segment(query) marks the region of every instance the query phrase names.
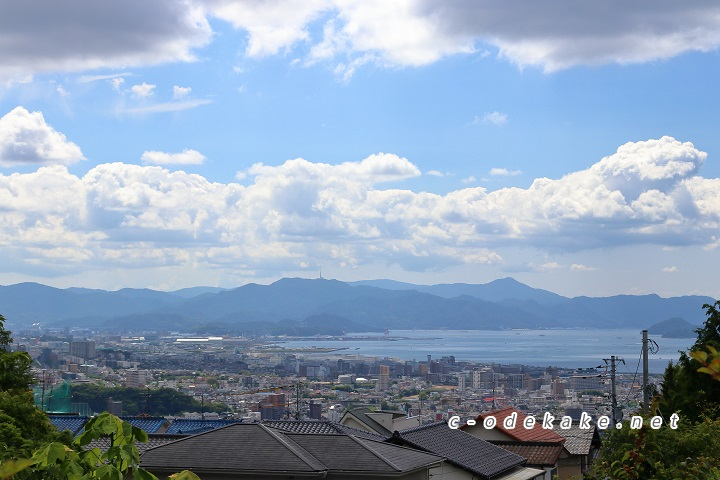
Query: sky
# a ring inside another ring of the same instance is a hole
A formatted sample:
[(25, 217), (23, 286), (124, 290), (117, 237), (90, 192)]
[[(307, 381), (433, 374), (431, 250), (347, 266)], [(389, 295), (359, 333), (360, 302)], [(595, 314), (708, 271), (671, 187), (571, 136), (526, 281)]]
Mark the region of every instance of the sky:
[(604, 296), (621, 294), (704, 295), (720, 298), (720, 49), (720, 3), (695, 1), (457, 0), (126, 0), (122, 2), (0, 0), (0, 285), (31, 281), (59, 287), (176, 289), (201, 285), (231, 288), (252, 282), (266, 284), (284, 277), (331, 278), (340, 280), (389, 279), (419, 284), (484, 283), (506, 277), (567, 296)]

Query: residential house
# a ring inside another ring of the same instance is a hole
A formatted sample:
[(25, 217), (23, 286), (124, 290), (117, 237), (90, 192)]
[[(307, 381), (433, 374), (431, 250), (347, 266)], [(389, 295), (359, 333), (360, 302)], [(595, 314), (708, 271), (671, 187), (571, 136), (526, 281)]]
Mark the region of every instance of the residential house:
[(236, 423), (149, 449), (141, 456), (141, 466), (161, 478), (173, 473), (187, 469), (192, 471), (204, 480), (217, 480), (233, 478), (261, 478), (269, 480), (312, 478), (368, 480), (381, 477), (409, 480), (426, 480), (430, 478), (430, 470), (437, 467), (444, 461), (442, 457), (413, 449), (344, 434), (292, 433), (271, 428), (256, 423), (250, 424)]
[[(560, 475), (558, 465), (562, 460), (570, 455), (564, 446), (566, 439), (558, 434), (554, 429), (545, 429), (542, 425), (542, 419), (538, 419), (531, 428), (526, 428), (525, 423), (527, 416), (512, 407), (508, 407), (501, 409), (480, 414), (474, 420), (473, 424), (469, 423), (460, 427), (465, 432), (488, 441), (509, 451), (524, 457), (528, 460), (527, 466), (541, 469), (545, 471), (544, 480), (553, 480), (554, 475)], [(487, 417), (494, 417), (496, 422), (493, 428), (485, 428), (484, 422)], [(506, 424), (506, 419), (516, 419)], [(508, 428), (510, 423), (514, 423), (514, 427)], [(562, 476), (559, 480), (565, 480)]]
[(360, 407), (345, 412), (345, 413), (338, 423), (362, 430), (378, 433), (387, 437), (391, 436), (395, 430), (403, 430), (421, 425), (420, 424), (420, 417), (408, 417), (406, 413), (397, 411), (373, 410), (367, 407)]
[(584, 474), (590, 467), (593, 461), (596, 457), (601, 444), (601, 439), (596, 425), (591, 422), (591, 428), (587, 429), (581, 428), (578, 423), (574, 423), (567, 429), (560, 429), (557, 423), (554, 430), (566, 439), (564, 446), (570, 455), (559, 459), (558, 464), (558, 470), (560, 479), (577, 480), (582, 479)]
[(452, 429), (444, 422), (439, 422), (393, 433), (388, 442), (413, 448), (445, 457), (447, 461), (431, 470), (431, 479), (454, 480), (538, 480), (543, 478), (545, 472), (539, 469), (526, 467), (527, 459), (458, 429)]

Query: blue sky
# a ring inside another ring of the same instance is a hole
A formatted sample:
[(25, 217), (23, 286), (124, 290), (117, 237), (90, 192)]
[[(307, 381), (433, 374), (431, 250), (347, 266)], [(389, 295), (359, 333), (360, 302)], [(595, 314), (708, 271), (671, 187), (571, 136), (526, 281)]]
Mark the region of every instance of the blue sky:
[(506, 276), (569, 296), (656, 293), (664, 296), (698, 294), (720, 297), (716, 277), (720, 239), (720, 100), (720, 7), (713, 2), (605, 2), (592, 5), (565, 0), (505, 2), (495, 1), (258, 1), (240, 0), (96, 2), (77, 0), (58, 6), (11, 0), (0, 5), (0, 284), (34, 281), (61, 287), (174, 289), (198, 285), (237, 286), (250, 282), (267, 283), (285, 276), (326, 277), (347, 280), (387, 278), (416, 283), (483, 283)]

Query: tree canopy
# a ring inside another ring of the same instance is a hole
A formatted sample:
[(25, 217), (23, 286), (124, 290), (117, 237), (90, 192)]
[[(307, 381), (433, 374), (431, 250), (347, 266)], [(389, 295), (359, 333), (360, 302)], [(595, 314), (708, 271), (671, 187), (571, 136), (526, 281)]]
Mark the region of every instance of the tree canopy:
[(6, 320), (0, 313), (0, 391), (19, 390), (28, 390), (34, 381), (31, 371), (32, 358), (25, 352), (13, 352), (9, 351), (9, 347), (13, 340), (11, 336), (11, 332), (5, 329), (5, 324)]
[(156, 416), (173, 415), (178, 415), (184, 412), (197, 412), (201, 409), (205, 412), (224, 412), (230, 408), (226, 405), (221, 403), (201, 402), (186, 394), (170, 388), (163, 388), (150, 390), (146, 389), (118, 387), (106, 387), (99, 385), (88, 384), (84, 385), (73, 385), (72, 390), (73, 402), (87, 402), (93, 411), (98, 412), (106, 410), (107, 406), (107, 399), (111, 397), (117, 401), (122, 401), (123, 414), (132, 415), (143, 413)]
[(666, 369), (662, 385), (662, 393), (653, 404), (653, 415), (660, 415), (667, 421), (672, 414), (677, 413), (680, 419), (675, 430), (665, 425), (658, 429), (652, 429), (646, 424), (639, 430), (628, 429), (627, 421), (622, 429), (612, 429), (605, 437), (596, 462), (586, 478), (590, 480), (619, 479), (667, 480), (674, 479), (706, 480), (720, 478), (720, 374), (720, 354), (720, 300), (712, 305), (702, 305), (708, 316), (703, 326), (696, 330), (697, 338), (689, 352), (682, 352), (677, 364), (670, 363)]

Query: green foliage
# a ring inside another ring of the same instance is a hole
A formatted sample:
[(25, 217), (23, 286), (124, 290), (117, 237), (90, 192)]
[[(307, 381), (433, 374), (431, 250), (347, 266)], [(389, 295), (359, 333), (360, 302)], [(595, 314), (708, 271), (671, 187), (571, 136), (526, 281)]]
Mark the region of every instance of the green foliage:
[(111, 397), (115, 400), (123, 402), (123, 414), (132, 415), (143, 413), (156, 416), (178, 415), (184, 412), (196, 411), (213, 412), (221, 413), (230, 410), (227, 405), (220, 403), (201, 402), (190, 396), (170, 388), (165, 388), (149, 390), (145, 389), (117, 387), (111, 388), (98, 385), (89, 384), (73, 386), (73, 402), (87, 402), (92, 410), (96, 412), (104, 411), (107, 407), (107, 399)]
[(34, 378), (31, 372), (31, 368), (32, 358), (25, 352), (11, 352), (7, 350), (12, 341), (11, 332), (4, 328), (5, 319), (0, 313), (0, 391), (5, 391), (14, 389), (25, 390), (29, 389), (34, 382)]
[(720, 382), (713, 377), (714, 368), (720, 373), (720, 360), (713, 353), (720, 349), (720, 300), (713, 305), (706, 304), (702, 306), (706, 311), (707, 318), (703, 326), (695, 331), (698, 336), (689, 354), (681, 351), (677, 365), (670, 364), (666, 370), (663, 385), (662, 397), (659, 404), (662, 413), (669, 415), (674, 412), (681, 413), (684, 419), (690, 421), (698, 421), (704, 416), (715, 417), (720, 410)]
[(31, 391), (1, 391), (0, 396), (0, 460), (30, 456), (34, 450), (44, 443), (54, 441), (69, 443), (72, 438), (66, 433), (60, 433), (51, 423), (46, 415), (35, 407)]
[(586, 479), (590, 480), (613, 479), (646, 479), (663, 480), (686, 479), (713, 479), (720, 478), (720, 444), (717, 439), (720, 434), (720, 420), (706, 419), (698, 423), (685, 422), (681, 419), (676, 430), (664, 426), (657, 430), (647, 427), (648, 421), (642, 429), (636, 430), (629, 429), (629, 422), (624, 422), (622, 429), (609, 431), (603, 442), (599, 456)]
[(710, 345), (707, 346), (707, 351), (699, 350), (690, 352), (690, 356), (700, 363), (702, 367), (698, 369), (698, 372), (711, 375), (714, 379), (720, 381), (720, 353), (717, 349)]
[(6, 460), (30, 455), (37, 448), (45, 442), (54, 441), (61, 441), (70, 442), (70, 438), (64, 434), (59, 433), (56, 428), (52, 425), (46, 415), (35, 407), (32, 393), (29, 389), (33, 379), (30, 370), (30, 356), (23, 352), (7, 352), (7, 347), (12, 342), (11, 333), (4, 328), (4, 317), (0, 314), (0, 460)]
[[(0, 465), (0, 479), (16, 478), (20, 480), (66, 480), (121, 480), (125, 479), (144, 480), (157, 480), (157, 477), (140, 467), (140, 458), (135, 442), (147, 442), (148, 436), (146, 432), (108, 413), (103, 413), (86, 423), (84, 433), (77, 437), (70, 446), (55, 442), (46, 445), (35, 452), (31, 459), (22, 459), (5, 462)], [(98, 448), (89, 448), (90, 443), (103, 437), (110, 437), (110, 446), (104, 453)], [(186, 470), (170, 477), (179, 480), (200, 480), (197, 476)]]
[(702, 328), (696, 329), (697, 339), (689, 354), (682, 351), (678, 364), (668, 363), (662, 385), (662, 395), (656, 403), (656, 410), (666, 418), (675, 412), (681, 417), (676, 430), (664, 426), (657, 430), (645, 427), (639, 430), (632, 430), (626, 427), (620, 430), (612, 429), (605, 438), (597, 460), (590, 473), (585, 478), (589, 480), (611, 479), (640, 479), (673, 480), (678, 479), (707, 480), (720, 478), (720, 380), (720, 300), (713, 305), (703, 305), (708, 317)]

